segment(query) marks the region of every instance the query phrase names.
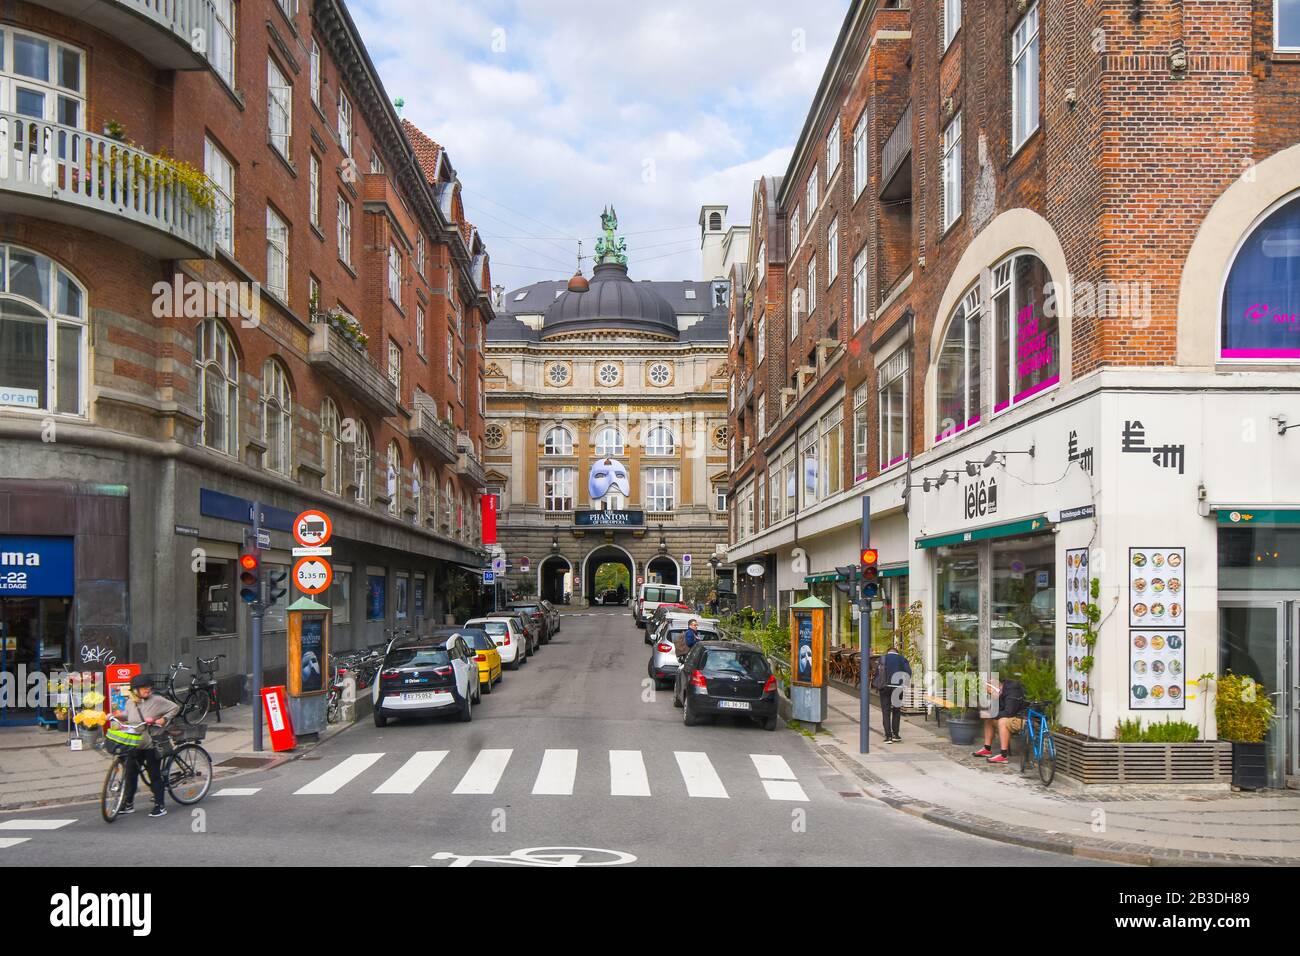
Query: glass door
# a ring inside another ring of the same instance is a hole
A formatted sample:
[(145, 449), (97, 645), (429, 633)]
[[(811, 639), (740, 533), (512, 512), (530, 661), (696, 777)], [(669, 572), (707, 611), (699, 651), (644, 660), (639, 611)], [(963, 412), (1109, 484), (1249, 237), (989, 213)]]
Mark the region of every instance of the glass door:
[(1219, 600), (1219, 674), (1229, 672), (1253, 679), (1274, 702), (1276, 716), (1266, 741), (1269, 766), (1269, 786), (1283, 789), (1288, 765), (1288, 750), (1294, 762), (1294, 748), (1288, 744), (1288, 733), (1294, 736), (1294, 721), (1288, 720), (1290, 674), (1287, 667), (1287, 646), (1291, 620), (1296, 612), (1296, 602), (1281, 600)]
[(1289, 705), (1286, 709), (1289, 726), (1288, 738), (1289, 754), (1287, 765), (1287, 773), (1294, 776), (1300, 776), (1300, 602), (1290, 602), (1290, 627), (1288, 641), (1289, 673)]

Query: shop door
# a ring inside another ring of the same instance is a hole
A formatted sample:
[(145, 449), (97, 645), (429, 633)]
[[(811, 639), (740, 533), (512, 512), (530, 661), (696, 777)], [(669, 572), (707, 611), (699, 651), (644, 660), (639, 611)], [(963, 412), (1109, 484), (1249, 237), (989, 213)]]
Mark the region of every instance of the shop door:
[(1286, 774), (1295, 772), (1297, 726), (1295, 716), (1294, 680), (1295, 654), (1288, 651), (1295, 643), (1295, 622), (1300, 606), (1296, 601), (1269, 599), (1221, 599), (1219, 611), (1220, 673), (1231, 672), (1254, 679), (1273, 700), (1275, 707), (1274, 727), (1268, 736), (1269, 786), (1284, 788)]
[(1300, 777), (1300, 602), (1290, 602), (1290, 626), (1287, 644), (1289, 680), (1289, 704), (1286, 708), (1289, 731), (1287, 735), (1289, 751), (1286, 770), (1289, 775)]

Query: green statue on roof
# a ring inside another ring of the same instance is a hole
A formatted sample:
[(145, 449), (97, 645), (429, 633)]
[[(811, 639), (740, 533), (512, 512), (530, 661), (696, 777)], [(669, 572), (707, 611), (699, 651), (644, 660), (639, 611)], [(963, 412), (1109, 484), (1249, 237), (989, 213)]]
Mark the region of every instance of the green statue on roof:
[(615, 263), (626, 265), (628, 261), (626, 250), (626, 239), (615, 236), (618, 225), (616, 211), (610, 206), (605, 208), (601, 215), (601, 224), (605, 236), (598, 239), (596, 245), (596, 264)]

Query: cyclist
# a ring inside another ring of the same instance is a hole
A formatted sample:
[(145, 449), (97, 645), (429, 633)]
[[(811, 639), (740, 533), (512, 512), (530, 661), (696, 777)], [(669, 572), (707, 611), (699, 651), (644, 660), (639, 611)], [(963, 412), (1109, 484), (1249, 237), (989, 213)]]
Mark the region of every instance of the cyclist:
[[(1011, 734), (1020, 732), (1024, 728), (1027, 703), (1023, 686), (1018, 680), (1010, 679), (999, 682), (995, 674), (985, 685), (989, 693), (996, 697), (997, 706), (992, 716), (984, 718), (984, 746), (979, 750), (974, 752), (972, 756), (985, 757), (989, 763), (1008, 763)], [(998, 754), (991, 751), (995, 726), (998, 732), (1000, 748)]]
[[(124, 708), (115, 711), (114, 715), (129, 724), (143, 724), (161, 727), (179, 712), (181, 706), (163, 696), (154, 694), (152, 676), (142, 674), (132, 678), (129, 692)], [(118, 814), (134, 813), (133, 803), (142, 763), (148, 767), (155, 808), (148, 815), (154, 818), (165, 816), (167, 812), (164, 803), (164, 782), (159, 755), (152, 738), (145, 738), (136, 750), (127, 757), (126, 776), (123, 804)]]

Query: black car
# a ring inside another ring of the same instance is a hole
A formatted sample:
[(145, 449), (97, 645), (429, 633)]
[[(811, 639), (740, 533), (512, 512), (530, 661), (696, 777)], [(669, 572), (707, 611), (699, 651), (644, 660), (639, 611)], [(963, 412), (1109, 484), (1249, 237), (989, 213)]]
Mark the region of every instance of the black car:
[(710, 641), (697, 644), (685, 657), (675, 679), (673, 703), (683, 709), (684, 724), (694, 726), (701, 718), (723, 714), (748, 717), (761, 723), (766, 730), (774, 731), (778, 724), (776, 679), (763, 652), (757, 646), (733, 641)]
[(540, 644), (549, 643), (552, 633), (551, 622), (545, 610), (538, 601), (513, 601), (506, 604), (505, 611), (518, 614), (537, 628)]
[(385, 655), (373, 693), (374, 723), (379, 728), (385, 727), (389, 719), (455, 712), (462, 721), (470, 721), (473, 703), (478, 703), (482, 693), (474, 654), (463, 638), (458, 636), (403, 639), (395, 643)]

